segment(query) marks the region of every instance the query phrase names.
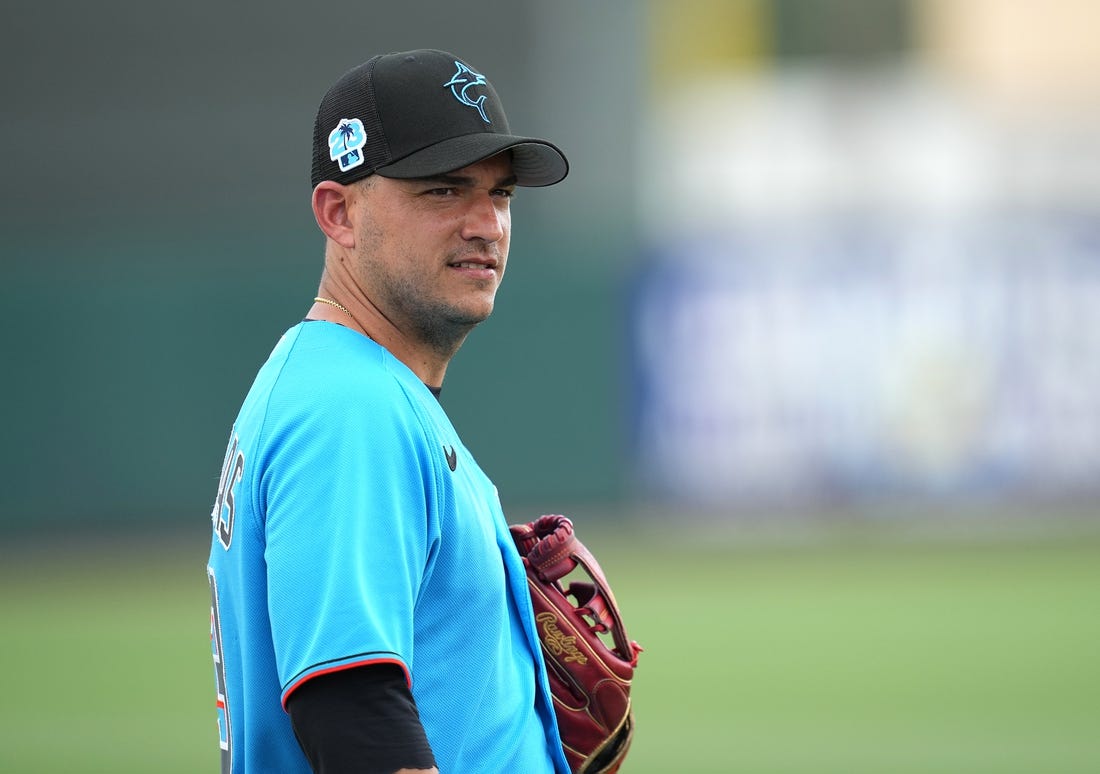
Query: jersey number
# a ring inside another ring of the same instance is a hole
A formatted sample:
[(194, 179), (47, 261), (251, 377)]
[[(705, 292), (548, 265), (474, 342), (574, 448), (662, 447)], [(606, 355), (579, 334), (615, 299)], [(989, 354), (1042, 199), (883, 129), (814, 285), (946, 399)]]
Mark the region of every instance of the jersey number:
[(227, 699), (226, 684), (217, 586), (213, 569), (208, 567), (208, 576), (211, 593), (211, 644), (215, 673), (217, 718), (221, 756), (221, 772), (228, 774), (232, 771), (232, 759), (230, 725), (230, 712)]

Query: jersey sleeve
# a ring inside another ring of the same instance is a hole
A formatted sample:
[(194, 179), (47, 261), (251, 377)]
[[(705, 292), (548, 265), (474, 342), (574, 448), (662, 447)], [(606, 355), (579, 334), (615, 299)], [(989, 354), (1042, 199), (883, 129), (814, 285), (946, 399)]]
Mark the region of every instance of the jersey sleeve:
[(381, 377), (380, 383), (349, 382), (292, 384), (273, 392), (264, 432), (262, 472), (257, 485), (257, 512), (263, 514), (270, 622), (284, 705), (294, 689), (316, 676), (368, 664), (392, 662), (401, 666), (410, 684), (414, 654), (413, 613), (439, 531), (435, 507), (440, 478), (424, 427), (400, 386)]

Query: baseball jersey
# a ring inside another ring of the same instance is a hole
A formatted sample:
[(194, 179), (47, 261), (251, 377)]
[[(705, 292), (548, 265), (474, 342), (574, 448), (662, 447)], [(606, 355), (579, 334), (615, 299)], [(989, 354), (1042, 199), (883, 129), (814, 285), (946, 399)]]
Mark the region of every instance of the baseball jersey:
[(330, 322), (306, 321), (286, 332), (262, 366), (233, 426), (212, 515), (213, 536), (208, 571), (211, 593), (211, 628), (223, 773), (310, 772), (284, 707), (293, 691), (311, 678), (338, 670), (388, 661), (404, 668), (427, 736), (441, 772), (567, 772), (523, 571), (494, 487), (462, 443), (435, 396), (401, 361), (363, 335)]

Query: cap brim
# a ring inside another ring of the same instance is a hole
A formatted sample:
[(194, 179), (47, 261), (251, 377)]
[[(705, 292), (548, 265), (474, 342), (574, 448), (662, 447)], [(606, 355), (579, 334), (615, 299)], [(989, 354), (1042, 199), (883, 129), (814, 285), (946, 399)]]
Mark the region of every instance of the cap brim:
[(512, 150), (513, 171), (518, 185), (528, 187), (548, 186), (559, 182), (568, 175), (569, 166), (564, 154), (553, 144), (541, 139), (491, 133), (486, 132), (450, 138), (404, 157), (376, 170), (376, 174), (386, 177), (404, 179), (429, 177), (448, 173), (476, 163), (506, 150)]

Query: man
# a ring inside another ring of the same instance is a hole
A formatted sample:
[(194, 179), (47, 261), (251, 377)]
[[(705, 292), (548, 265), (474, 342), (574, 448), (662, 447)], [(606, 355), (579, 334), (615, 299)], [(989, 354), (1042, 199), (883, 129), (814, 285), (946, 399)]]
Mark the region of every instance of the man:
[(325, 95), (318, 110), (313, 138), (312, 209), (326, 242), (321, 286), (306, 320), (287, 331), (262, 367), (233, 426), (214, 509), (209, 574), (223, 772), (259, 773), (440, 771), (447, 772), (567, 772), (524, 575), (494, 487), (465, 448), (437, 400), (449, 362), (472, 329), (490, 315), (508, 257), (511, 199), (516, 187), (557, 184), (569, 171), (565, 156), (548, 141), (512, 135), (496, 92), (476, 68), (446, 51), (422, 50), (375, 57), (341, 77)]

